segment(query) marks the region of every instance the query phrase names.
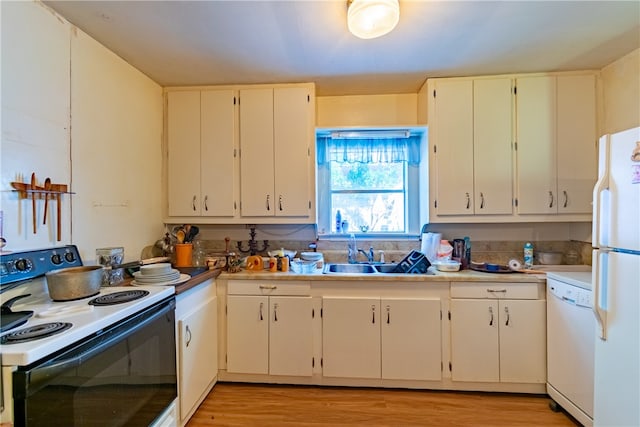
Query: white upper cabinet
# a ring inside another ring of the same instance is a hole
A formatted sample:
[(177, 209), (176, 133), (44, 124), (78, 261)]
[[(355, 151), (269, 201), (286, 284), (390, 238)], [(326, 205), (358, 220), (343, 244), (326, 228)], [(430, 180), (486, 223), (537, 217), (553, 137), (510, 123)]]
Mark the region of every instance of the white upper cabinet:
[(434, 217), (472, 215), (512, 214), (512, 81), (509, 77), (490, 79), (443, 79), (435, 82), (433, 93), (433, 120), (430, 119), (432, 152), (435, 160), (435, 199), (432, 205)]
[(437, 215), (468, 215), (473, 214), (473, 106), (473, 80), (441, 80), (436, 83), (433, 93), (434, 101), (434, 120), (430, 122), (432, 129), (432, 150), (435, 160), (435, 184), (436, 188), (434, 206)]
[(236, 86), (230, 87), (210, 87), (187, 89), (172, 88), (167, 91), (167, 111), (166, 118), (168, 157), (168, 215), (172, 221), (188, 221), (190, 217), (197, 217), (200, 223), (245, 223), (249, 220), (253, 223), (315, 223), (315, 149), (314, 139), (315, 117), (315, 91), (313, 83), (300, 84)]
[(517, 84), (517, 183), (518, 212), (522, 214), (544, 214), (557, 212), (557, 164), (555, 131), (556, 127), (556, 105), (555, 101), (556, 85), (556, 77), (546, 76), (519, 78)]
[(275, 211), (274, 200), (274, 145), (273, 102), (273, 89), (269, 88), (261, 89), (246, 89), (240, 90), (240, 136), (241, 140), (240, 151), (241, 216), (273, 216)]
[(201, 212), (200, 169), (199, 161), (196, 167), (185, 165), (185, 153), (195, 153), (198, 159), (200, 155), (200, 91), (190, 91), (186, 92), (174, 92), (168, 93), (167, 115), (168, 147), (168, 190), (169, 216), (199, 216)]
[(597, 177), (596, 152), (596, 84), (594, 74), (576, 75), (542, 76), (519, 78), (517, 82), (517, 150), (518, 214), (590, 214), (593, 185)]
[(290, 217), (315, 218), (311, 211), (311, 187), (312, 177), (311, 152), (313, 133), (313, 114), (312, 97), (309, 87), (291, 87), (245, 89), (240, 90), (240, 138), (241, 154), (240, 158), (241, 204), (241, 216), (246, 217)]
[(597, 175), (596, 152), (597, 135), (596, 120), (596, 72), (569, 72), (561, 73), (434, 79), (428, 81), (429, 95), (428, 113), (429, 117), (430, 192), (429, 215), (432, 223), (479, 222), (590, 221), (592, 192)]
[(202, 216), (233, 217), (237, 211), (236, 180), (237, 172), (235, 126), (236, 121), (235, 98), (235, 92), (231, 90), (207, 90), (201, 92), (201, 163)]
[(300, 87), (274, 89), (274, 132), (275, 136), (274, 145), (275, 155), (274, 178), (275, 194), (277, 201), (275, 216), (281, 216), (316, 217), (310, 213), (311, 205), (310, 184), (314, 165), (310, 163), (311, 145), (314, 126), (310, 94), (308, 88)]
[(583, 75), (579, 76), (558, 76), (556, 84), (557, 94), (557, 130), (556, 134), (557, 148), (557, 173), (558, 213), (585, 213), (590, 214), (592, 210), (592, 195), (597, 175), (597, 141), (596, 116), (596, 83), (594, 75)]
[(512, 79), (508, 78), (474, 79), (474, 95), (473, 99), (474, 107), (473, 145), (474, 171), (474, 211), (476, 215), (507, 214), (513, 214), (513, 190), (512, 179), (513, 175), (512, 160), (512, 118), (513, 108)]
[(168, 212), (170, 217), (215, 217), (222, 216), (233, 217), (237, 204), (234, 197), (236, 164), (234, 160), (235, 146), (235, 121), (234, 90), (194, 91), (167, 92), (168, 171)]

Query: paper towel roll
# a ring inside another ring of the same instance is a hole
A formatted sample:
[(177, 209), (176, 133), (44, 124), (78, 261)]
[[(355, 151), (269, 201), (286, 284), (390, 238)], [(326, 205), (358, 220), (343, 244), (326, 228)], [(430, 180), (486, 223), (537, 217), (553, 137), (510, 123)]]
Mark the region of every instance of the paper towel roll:
[(518, 271), (522, 269), (522, 265), (519, 261), (515, 259), (511, 259), (508, 264), (509, 269), (514, 271)]
[(442, 237), (442, 233), (435, 233), (427, 232), (422, 234), (421, 251), (427, 258), (431, 262), (435, 260), (440, 241)]

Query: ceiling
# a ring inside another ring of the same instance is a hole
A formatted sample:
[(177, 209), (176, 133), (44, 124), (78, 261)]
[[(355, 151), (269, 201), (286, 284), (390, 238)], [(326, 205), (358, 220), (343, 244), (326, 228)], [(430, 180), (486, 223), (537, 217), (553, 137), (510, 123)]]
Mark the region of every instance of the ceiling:
[(436, 1), (400, 0), (400, 22), (394, 31), (380, 38), (367, 40), (358, 39), (348, 32), (346, 22), (346, 0), (229, 1), (61, 1), (43, 1), (74, 24), (163, 86), (314, 82), (319, 96), (361, 94), (416, 93), (427, 77), (463, 76), (526, 72), (600, 69), (640, 46), (640, 1)]

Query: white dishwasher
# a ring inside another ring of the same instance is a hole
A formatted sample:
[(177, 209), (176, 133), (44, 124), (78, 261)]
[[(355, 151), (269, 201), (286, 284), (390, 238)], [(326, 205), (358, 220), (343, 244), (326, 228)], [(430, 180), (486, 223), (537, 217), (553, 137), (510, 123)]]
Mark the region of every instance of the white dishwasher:
[(553, 400), (550, 406), (552, 410), (559, 410), (558, 404), (582, 424), (589, 427), (593, 426), (594, 369), (595, 329), (595, 318), (591, 309), (592, 305), (591, 272), (547, 272), (547, 392)]

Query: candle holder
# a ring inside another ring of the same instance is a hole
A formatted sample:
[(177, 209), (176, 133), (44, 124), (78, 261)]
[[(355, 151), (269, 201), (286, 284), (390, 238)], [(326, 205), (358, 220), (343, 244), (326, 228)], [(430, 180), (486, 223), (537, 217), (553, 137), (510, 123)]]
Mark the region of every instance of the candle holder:
[(258, 246), (258, 241), (255, 240), (256, 232), (256, 226), (252, 226), (250, 229), (250, 235), (251, 239), (247, 242), (248, 244), (248, 249), (244, 249), (242, 240), (237, 242), (237, 247), (240, 253), (248, 253), (251, 255), (255, 255), (259, 252), (265, 252), (269, 246), (268, 240), (263, 240), (263, 247), (259, 249)]

